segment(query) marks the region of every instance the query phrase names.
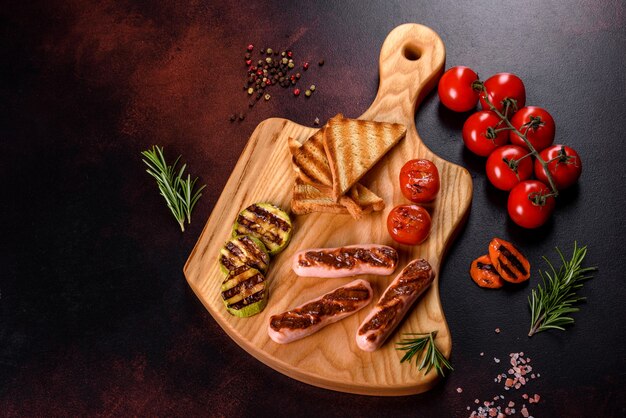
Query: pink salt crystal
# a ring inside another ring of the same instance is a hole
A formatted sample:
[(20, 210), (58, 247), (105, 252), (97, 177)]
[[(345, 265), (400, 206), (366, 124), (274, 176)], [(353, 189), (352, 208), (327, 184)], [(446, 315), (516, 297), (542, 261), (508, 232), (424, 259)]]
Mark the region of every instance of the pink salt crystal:
[(526, 407), (523, 407), (520, 412), (521, 412), (522, 416), (526, 418), (530, 417), (529, 416), (529, 413)]
[(535, 393), (534, 398), (535, 403), (538, 403), (540, 399), (540, 395), (536, 394)]
[(508, 387), (509, 387), (513, 386), (514, 382), (513, 379), (509, 378), (507, 378), (505, 382), (505, 386)]
[(505, 414), (501, 412), (499, 414), (498, 412), (497, 418), (505, 418)]
[(520, 377), (519, 380), (522, 385), (525, 385), (526, 383), (526, 379), (524, 377)]
[(492, 417), (496, 417), (497, 413), (497, 410), (495, 408), (491, 408), (489, 411), (489, 416)]
[(519, 389), (521, 387), (521, 383), (516, 383), (515, 385), (515, 389)]
[(482, 352), (481, 351), (480, 356), (484, 356), (484, 352)]
[(508, 406), (509, 407), (514, 407), (515, 405), (515, 403), (513, 401), (509, 401)]
[(495, 331), (496, 333), (500, 333), (500, 331), (501, 333), (500, 328), (496, 328)]
[(519, 355), (520, 356), (524, 356), (524, 352), (520, 352)]
[(479, 399), (475, 399), (474, 403), (475, 401), (475, 404), (479, 404), (480, 403)]
[(467, 406), (466, 409), (467, 410), (469, 411), (471, 409), (470, 406)]
[(459, 387), (456, 389), (457, 393), (462, 393), (463, 391), (464, 390), (460, 387)]
[(505, 412), (507, 416), (511, 415), (511, 409), (507, 407), (506, 409), (505, 407)]
[(528, 399), (528, 395), (527, 394), (523, 394), (522, 397), (524, 399)]
[(536, 377), (536, 376), (533, 372), (531, 375), (532, 380), (533, 379), (537, 378)]

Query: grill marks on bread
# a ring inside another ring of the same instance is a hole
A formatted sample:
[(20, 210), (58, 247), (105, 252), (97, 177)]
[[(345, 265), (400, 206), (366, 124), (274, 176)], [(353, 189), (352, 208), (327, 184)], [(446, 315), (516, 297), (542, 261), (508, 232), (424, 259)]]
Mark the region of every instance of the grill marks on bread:
[(347, 119), (339, 113), (311, 137), (301, 143), (293, 138), (288, 139), (289, 149), (292, 155), (293, 167), (297, 174), (291, 206), (295, 214), (304, 214), (314, 212), (349, 213), (356, 219), (360, 219), (363, 214), (384, 209), (384, 201), (378, 196), (357, 181), (399, 141), (406, 133), (405, 127), (398, 124)]
[(329, 121), (328, 126), (324, 131), (324, 146), (332, 175), (333, 183), (332, 197), (337, 200), (343, 195), (362, 177), (394, 146), (406, 135), (406, 128), (402, 125), (398, 124), (350, 119), (333, 119)]

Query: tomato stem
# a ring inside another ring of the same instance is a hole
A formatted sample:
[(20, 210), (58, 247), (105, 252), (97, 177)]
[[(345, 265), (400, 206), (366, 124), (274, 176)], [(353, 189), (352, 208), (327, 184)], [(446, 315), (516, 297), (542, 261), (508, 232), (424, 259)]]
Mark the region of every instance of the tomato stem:
[[(552, 193), (546, 197), (558, 197), (558, 190), (553, 178), (548, 169), (548, 163), (544, 159), (540, 157), (539, 153), (528, 139), (526, 134), (533, 123), (539, 123), (541, 120), (536, 121), (532, 119), (529, 123), (525, 124), (524, 134), (516, 128), (512, 124), (508, 118), (508, 111), (511, 105), (517, 111), (517, 105), (516, 101), (508, 98), (502, 101), (505, 106), (504, 114), (497, 109), (491, 101), (486, 88), (482, 82), (473, 82), (473, 88), (484, 93), (482, 97), (488, 105), (491, 111), (492, 111), (516, 134), (525, 142), (530, 152), (516, 161), (519, 161), (529, 155), (533, 155), (542, 166), (549, 181)], [(507, 162), (507, 164), (513, 163), (514, 161)]]

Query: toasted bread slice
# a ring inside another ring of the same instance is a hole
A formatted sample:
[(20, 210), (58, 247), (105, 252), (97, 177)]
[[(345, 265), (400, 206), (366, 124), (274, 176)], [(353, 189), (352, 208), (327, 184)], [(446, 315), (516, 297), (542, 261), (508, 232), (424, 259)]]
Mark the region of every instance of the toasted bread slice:
[(313, 212), (323, 212), (341, 214), (350, 214), (356, 219), (360, 219), (363, 214), (373, 211), (382, 210), (384, 206), (383, 200), (361, 184), (356, 186), (353, 194), (355, 198), (351, 196), (342, 196), (340, 203), (336, 202), (325, 193), (296, 177), (293, 192), (293, 197), (291, 203), (292, 211), (296, 214), (305, 214)]
[(348, 119), (333, 119), (328, 122), (327, 128), (323, 130), (323, 143), (332, 176), (332, 196), (336, 201), (344, 194), (364, 175), (395, 145), (406, 135), (406, 129), (403, 125), (390, 123)]
[(317, 189), (328, 190), (332, 189), (333, 181), (331, 172), (324, 145), (324, 132), (327, 128), (330, 122), (336, 120), (340, 120), (344, 117), (340, 113), (329, 120), (329, 122), (312, 136), (306, 140), (298, 147), (295, 140), (291, 140), (289, 145), (293, 155), (292, 160), (295, 168), (300, 178), (307, 183), (314, 185)]
[(384, 209), (385, 205), (384, 200), (369, 189), (357, 182), (350, 190), (348, 194), (351, 199), (357, 203), (362, 207), (366, 207), (371, 206), (374, 211), (380, 211)]

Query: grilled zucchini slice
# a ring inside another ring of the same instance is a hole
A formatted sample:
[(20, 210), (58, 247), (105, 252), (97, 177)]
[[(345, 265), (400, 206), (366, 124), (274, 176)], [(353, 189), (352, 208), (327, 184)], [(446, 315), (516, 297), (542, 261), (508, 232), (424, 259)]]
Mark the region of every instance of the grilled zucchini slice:
[(263, 243), (256, 238), (247, 236), (237, 236), (226, 242), (220, 251), (219, 260), (221, 269), (226, 275), (237, 267), (247, 265), (256, 269), (265, 274), (268, 270), (270, 259), (269, 255)]
[(287, 245), (291, 237), (293, 228), (288, 214), (279, 208), (269, 203), (257, 203), (251, 205), (239, 213), (233, 228), (233, 236), (244, 235), (248, 235), (259, 239), (265, 246), (268, 250), (270, 255), (275, 255), (282, 251)]
[(238, 317), (249, 317), (260, 313), (265, 307), (267, 303), (268, 295), (267, 281), (264, 275), (256, 269), (246, 265), (242, 265), (231, 271), (222, 284), (221, 289), (221, 296), (229, 313)]

